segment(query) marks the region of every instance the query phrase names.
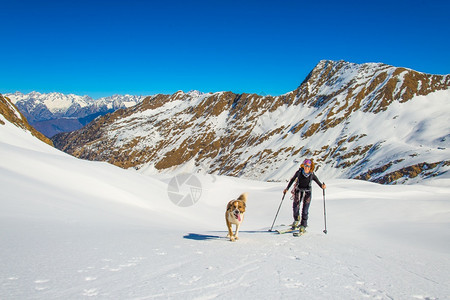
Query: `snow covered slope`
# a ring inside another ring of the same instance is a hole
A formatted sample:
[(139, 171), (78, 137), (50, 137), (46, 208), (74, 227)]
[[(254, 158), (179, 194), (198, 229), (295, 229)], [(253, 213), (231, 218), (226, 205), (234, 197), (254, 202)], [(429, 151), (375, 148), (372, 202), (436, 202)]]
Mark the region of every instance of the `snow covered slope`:
[(37, 131), (30, 125), (25, 117), (10, 100), (9, 98), (5, 97), (0, 93), (0, 125), (5, 125), (6, 123), (11, 124), (28, 132), (39, 139), (50, 145), (53, 145), (53, 143), (41, 133)]
[(148, 173), (158, 173), (171, 172), (175, 169), (271, 181), (284, 180), (303, 157), (313, 157), (326, 178), (357, 178), (383, 183), (413, 183), (438, 176), (449, 176), (450, 160), (450, 76), (424, 74), (412, 70), (380, 64), (354, 64), (346, 62), (321, 61), (295, 91), (276, 97), (224, 92), (209, 94), (179, 92), (172, 95), (158, 95), (146, 98), (142, 103), (132, 108), (106, 116), (75, 132), (56, 136), (53, 140), (56, 147), (81, 158), (106, 161), (125, 168), (133, 167)]
[[(328, 235), (323, 234), (323, 205), (321, 191), (314, 185), (308, 233), (300, 238), (268, 232), (280, 202), (285, 183), (268, 183), (221, 176), (194, 174), (201, 184), (198, 202), (189, 207), (178, 207), (169, 199), (168, 188), (175, 173), (149, 177), (102, 162), (92, 162), (78, 159), (59, 151), (36, 139), (27, 131), (14, 125), (0, 114), (0, 299), (292, 299), (446, 299), (450, 293), (450, 232), (450, 183), (448, 179), (433, 178), (425, 185), (409, 185), (385, 186), (356, 180), (334, 180), (327, 182), (326, 198)], [(227, 240), (224, 213), (227, 202), (245, 191), (249, 193), (248, 206), (239, 241), (233, 243)], [(275, 225), (291, 223), (291, 201), (286, 197)], [(192, 186), (180, 185), (180, 193), (190, 194)]]
[(26, 94), (19, 92), (14, 93), (5, 94), (18, 108), (24, 114), (27, 119), (34, 127), (47, 136), (50, 137), (60, 132), (69, 132), (81, 128), (98, 116), (112, 112), (118, 109), (131, 107), (141, 102), (144, 98), (143, 96), (124, 95), (114, 95), (109, 97), (105, 97), (95, 100), (88, 96), (81, 96), (72, 94), (52, 93), (45, 93), (33, 92)]

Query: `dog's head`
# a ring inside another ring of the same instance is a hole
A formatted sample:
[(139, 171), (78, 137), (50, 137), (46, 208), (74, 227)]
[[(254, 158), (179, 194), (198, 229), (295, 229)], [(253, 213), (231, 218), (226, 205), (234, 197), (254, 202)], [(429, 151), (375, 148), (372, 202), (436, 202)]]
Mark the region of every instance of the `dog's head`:
[(241, 200), (234, 200), (229, 202), (228, 209), (227, 209), (237, 220), (241, 221), (242, 217), (242, 216), (245, 212), (246, 206), (245, 202)]

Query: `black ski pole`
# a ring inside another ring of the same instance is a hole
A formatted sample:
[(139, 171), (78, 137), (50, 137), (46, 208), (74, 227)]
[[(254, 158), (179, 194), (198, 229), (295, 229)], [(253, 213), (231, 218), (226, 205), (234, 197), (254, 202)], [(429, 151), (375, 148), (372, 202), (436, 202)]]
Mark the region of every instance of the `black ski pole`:
[[(326, 218), (326, 213), (325, 198), (325, 189), (323, 189), (323, 195), (324, 211), (324, 219), (325, 229), (323, 231), (326, 235), (327, 233)], [(324, 182), (323, 184), (325, 184)]]
[(285, 192), (282, 198), (281, 202), (278, 208), (275, 218), (271, 227), (269, 230), (270, 233), (272, 230), (277, 217), (282, 204), (285, 196)]

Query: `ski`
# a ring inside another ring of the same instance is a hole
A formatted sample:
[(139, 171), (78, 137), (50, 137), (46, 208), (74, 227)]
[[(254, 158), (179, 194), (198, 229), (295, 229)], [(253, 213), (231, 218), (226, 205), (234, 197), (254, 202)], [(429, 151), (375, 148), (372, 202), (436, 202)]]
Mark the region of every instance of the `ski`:
[(295, 229), (290, 228), (286, 229), (280, 229), (275, 231), (280, 234), (291, 233), (298, 231), (298, 229)]
[(286, 229), (280, 229), (276, 230), (277, 233), (282, 234), (289, 233), (293, 233), (294, 236), (300, 236), (306, 232), (305, 227), (301, 225), (302, 226), (297, 227), (298, 221), (294, 224), (293, 223), (294, 229), (291, 227), (290, 227)]

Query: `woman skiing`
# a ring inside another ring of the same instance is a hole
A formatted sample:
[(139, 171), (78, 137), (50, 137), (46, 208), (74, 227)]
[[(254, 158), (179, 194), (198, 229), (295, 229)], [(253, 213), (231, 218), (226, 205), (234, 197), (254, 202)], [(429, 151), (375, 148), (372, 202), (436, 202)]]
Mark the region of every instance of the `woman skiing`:
[(296, 229), (299, 225), (300, 217), (299, 213), (300, 209), (300, 203), (303, 202), (300, 226), (300, 231), (304, 233), (306, 226), (307, 228), (308, 212), (312, 196), (311, 191), (311, 183), (313, 179), (322, 189), (327, 188), (325, 184), (320, 182), (317, 176), (313, 173), (314, 169), (314, 162), (310, 159), (305, 159), (301, 165), (299, 169), (292, 178), (289, 183), (287, 187), (283, 192), (285, 194), (294, 182), (296, 180), (296, 185), (292, 192), (294, 197), (293, 206), (293, 212), (294, 222), (292, 225), (292, 229)]

